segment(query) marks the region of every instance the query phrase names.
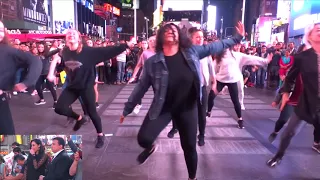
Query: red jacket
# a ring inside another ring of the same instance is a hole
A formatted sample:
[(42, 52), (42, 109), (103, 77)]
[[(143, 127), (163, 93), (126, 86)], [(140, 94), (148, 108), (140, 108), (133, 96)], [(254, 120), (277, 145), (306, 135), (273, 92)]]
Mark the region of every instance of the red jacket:
[(300, 73), (296, 79), (294, 89), (289, 99), (288, 104), (291, 105), (295, 106), (297, 105), (301, 94), (303, 90), (303, 84), (301, 75)]

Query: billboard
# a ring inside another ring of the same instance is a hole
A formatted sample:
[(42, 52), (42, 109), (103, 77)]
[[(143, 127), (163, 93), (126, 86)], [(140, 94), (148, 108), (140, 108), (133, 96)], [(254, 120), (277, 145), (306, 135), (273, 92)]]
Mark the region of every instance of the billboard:
[(283, 24), (284, 23), (289, 23), (291, 7), (291, 1), (285, 0), (278, 0), (277, 11), (277, 18), (280, 18)]
[(208, 11), (207, 16), (208, 14), (207, 19), (207, 30), (208, 32), (212, 32), (216, 30), (216, 10), (217, 10), (216, 6), (209, 5), (207, 8), (207, 13)]
[(52, 3), (52, 9), (53, 29), (53, 33), (58, 34), (65, 34), (68, 29), (76, 27), (75, 26), (75, 13), (74, 8), (75, 10), (75, 4), (74, 0), (65, 0), (61, 1), (57, 0), (53, 0)]
[[(94, 12), (94, 0), (77, 0), (76, 2), (80, 3), (87, 8), (93, 12)], [(52, 1), (56, 1), (58, 0), (54, 0)]]
[(257, 28), (256, 37), (258, 41), (258, 42), (262, 42), (269, 43), (271, 39), (272, 25), (272, 17), (262, 17), (264, 16), (257, 18)]
[(22, 2), (23, 17), (24, 21), (25, 21), (38, 24), (41, 25), (47, 26), (48, 24), (48, 0), (23, 0)]
[(305, 27), (313, 23), (319, 23), (320, 21), (320, 1), (316, 0), (292, 0), (291, 7), (290, 21), (289, 28), (289, 37), (299, 36), (304, 34), (304, 31)]
[(165, 0), (163, 3), (163, 11), (202, 11), (203, 9), (203, 0), (190, 0), (186, 1), (176, 0)]
[(120, 1), (122, 2), (122, 8), (132, 8), (133, 6), (133, 0), (124, 0)]

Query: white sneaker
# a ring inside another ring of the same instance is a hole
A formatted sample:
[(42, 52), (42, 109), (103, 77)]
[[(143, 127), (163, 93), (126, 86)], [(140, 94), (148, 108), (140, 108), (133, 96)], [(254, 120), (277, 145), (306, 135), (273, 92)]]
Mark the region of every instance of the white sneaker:
[(138, 105), (134, 108), (133, 112), (136, 114), (138, 114), (139, 113), (142, 106), (143, 105)]
[(38, 94), (37, 91), (33, 91), (31, 95), (32, 96), (34, 96)]
[(18, 95), (17, 91), (13, 91), (13, 95)]
[(245, 108), (244, 104), (241, 104), (241, 109), (244, 110), (245, 110)]

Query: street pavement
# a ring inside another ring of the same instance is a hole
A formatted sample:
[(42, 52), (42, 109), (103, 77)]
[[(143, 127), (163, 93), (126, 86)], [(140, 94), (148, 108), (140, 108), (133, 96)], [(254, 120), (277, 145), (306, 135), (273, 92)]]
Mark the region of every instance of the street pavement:
[[(102, 106), (97, 110), (102, 117), (103, 131), (106, 135), (105, 146), (99, 150), (94, 148), (96, 136), (92, 123), (87, 124), (76, 133), (72, 132), (72, 125), (65, 128), (66, 118), (55, 114), (52, 108), (52, 98), (49, 93), (44, 93), (48, 104), (41, 106), (32, 105), (38, 98), (23, 94), (13, 97), (11, 104), (17, 134), (83, 134), (83, 167), (84, 179), (97, 180), (188, 180), (183, 153), (181, 148), (178, 134), (172, 139), (167, 138), (167, 134), (171, 128), (171, 124), (161, 133), (157, 141), (158, 149), (144, 165), (137, 165), (136, 158), (142, 150), (137, 143), (136, 136), (153, 98), (152, 90), (148, 91), (142, 101), (143, 107), (139, 114), (132, 114), (128, 116), (123, 124), (119, 124), (119, 119), (125, 104), (135, 85), (117, 86), (110, 86), (102, 85), (100, 89), (100, 96), (99, 101)], [(267, 140), (279, 115), (279, 111), (270, 106), (275, 93), (266, 90), (247, 88), (244, 102), (247, 109), (242, 113), (245, 121), (245, 129), (237, 129), (236, 115), (229, 95), (219, 95), (215, 102), (215, 107), (212, 113), (212, 117), (207, 119), (206, 140), (205, 146), (197, 148), (199, 161), (197, 174), (198, 180), (269, 180), (273, 179), (286, 180), (309, 180), (320, 179), (320, 155), (311, 149), (313, 141), (313, 127), (307, 124), (294, 138), (281, 164), (274, 168), (267, 167), (266, 162), (276, 152), (279, 142), (279, 137), (272, 145)], [(73, 106), (76, 111), (81, 112), (81, 107), (77, 101)]]

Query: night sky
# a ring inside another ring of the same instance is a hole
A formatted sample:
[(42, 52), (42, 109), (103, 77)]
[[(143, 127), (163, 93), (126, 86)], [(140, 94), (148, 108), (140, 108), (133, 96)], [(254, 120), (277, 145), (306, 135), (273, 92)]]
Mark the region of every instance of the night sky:
[[(216, 25), (217, 29), (220, 29), (220, 25), (221, 21), (220, 20), (223, 15), (224, 18), (224, 27), (228, 27), (233, 26), (235, 25), (233, 20), (234, 16), (235, 6), (237, 3), (242, 3), (242, 1), (240, 0), (209, 0), (210, 2), (210, 4), (218, 6), (217, 7), (217, 23)], [(152, 15), (154, 10), (153, 0), (140, 0), (140, 7), (142, 11), (147, 15), (144, 15), (150, 18), (148, 19), (152, 19)]]
[[(213, 5), (217, 6), (217, 11), (216, 28), (219, 32), (221, 26), (221, 22), (220, 20), (223, 15), (224, 21), (224, 28), (227, 27), (234, 27), (235, 25), (234, 16), (235, 18), (235, 10), (236, 4), (242, 4), (242, 0), (209, 0), (209, 3)], [(154, 0), (140, 0), (140, 8), (145, 14), (145, 16), (152, 20), (153, 19), (154, 5)], [(101, 0), (103, 1), (112, 3), (116, 3), (121, 6), (121, 0)], [(241, 17), (239, 17), (239, 20), (241, 20)]]

